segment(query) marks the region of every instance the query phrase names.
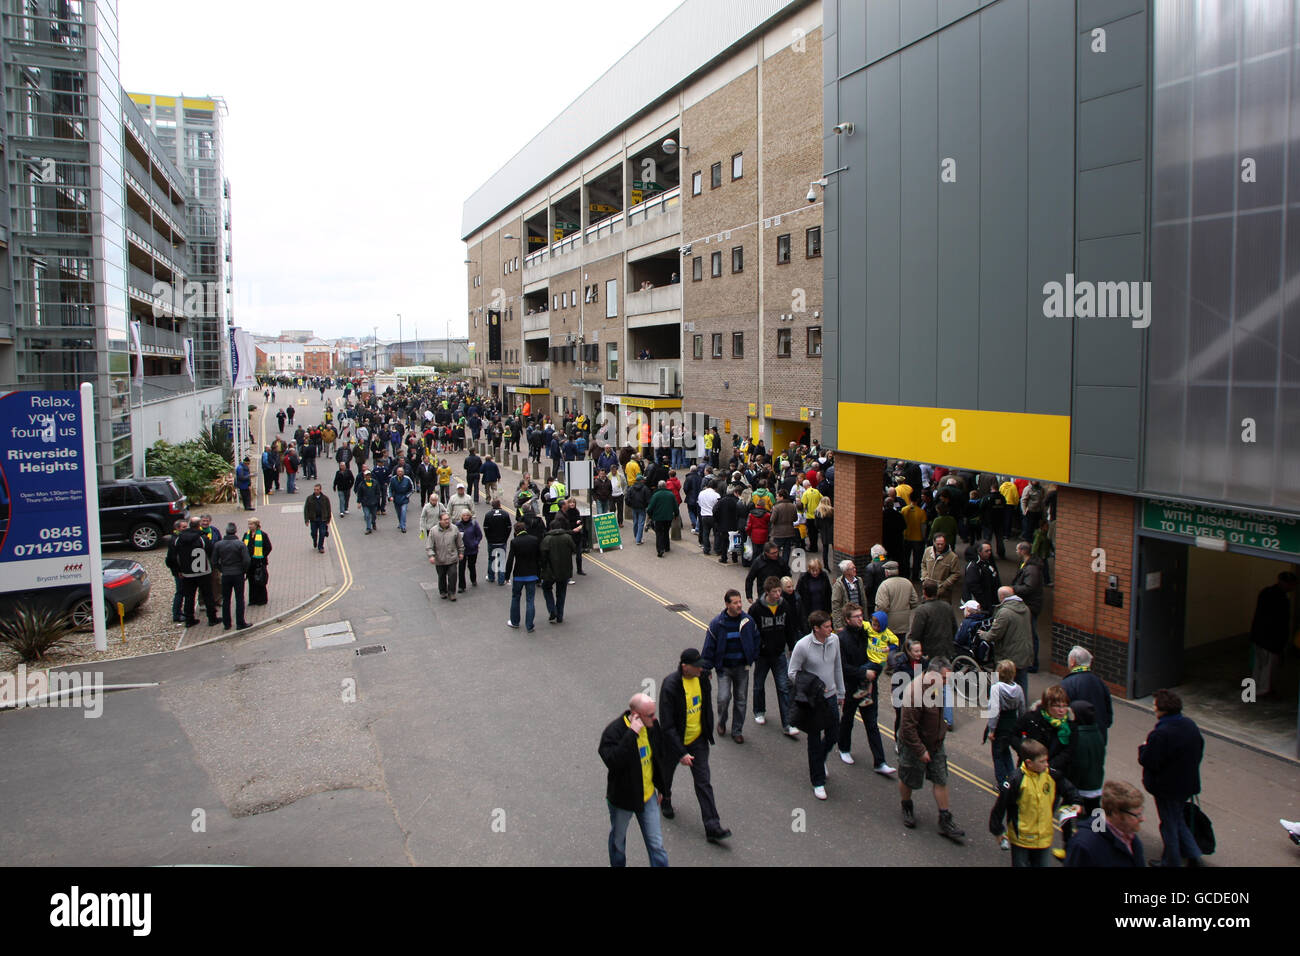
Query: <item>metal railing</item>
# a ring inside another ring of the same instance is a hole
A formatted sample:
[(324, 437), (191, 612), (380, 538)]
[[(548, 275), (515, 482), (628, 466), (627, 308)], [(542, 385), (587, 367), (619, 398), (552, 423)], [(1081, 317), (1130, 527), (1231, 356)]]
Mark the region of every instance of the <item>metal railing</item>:
[(661, 215), (680, 205), (680, 185), (670, 190), (657, 194), (630, 208), (627, 212), (627, 222), (629, 228), (654, 216)]

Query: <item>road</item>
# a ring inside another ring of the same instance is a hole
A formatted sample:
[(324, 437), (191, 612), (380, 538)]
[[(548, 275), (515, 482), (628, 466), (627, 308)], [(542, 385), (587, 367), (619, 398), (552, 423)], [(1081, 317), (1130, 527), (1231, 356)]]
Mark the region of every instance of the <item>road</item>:
[[(154, 688), (112, 694), (97, 721), (71, 709), (32, 709), (1, 715), (9, 771), (0, 782), (0, 859), (27, 864), (606, 865), (605, 770), (595, 751), (600, 731), (648, 681), (656, 690), (684, 647), (702, 645), (704, 623), (720, 609), (725, 588), (744, 585), (740, 567), (723, 567), (684, 540), (660, 561), (649, 544), (585, 558), (586, 575), (570, 588), (564, 625), (548, 625), (540, 593), (536, 633), (506, 628), (509, 590), (481, 583), (454, 604), (437, 599), (435, 577), (416, 532), (400, 535), (391, 508), (378, 533), (365, 537), (360, 512), (338, 519), (328, 559), (350, 569), (332, 603), (306, 620), (291, 620), (265, 634), (104, 666), (106, 682), (159, 682)], [(665, 822), (665, 843), (673, 865), (1009, 865), (986, 826), (992, 801), (991, 764), (971, 711), (950, 739), (952, 811), (970, 839), (961, 847), (937, 835), (934, 803), (928, 792), (917, 795), (918, 829), (901, 827), (896, 782), (872, 773), (862, 727), (855, 732), (853, 767), (832, 756), (826, 803), (814, 799), (807, 776), (805, 744), (749, 721), (743, 745), (720, 739), (710, 758), (719, 811), (735, 836), (723, 846), (707, 845), (685, 767), (677, 776), (677, 819)], [(1284, 865), (1294, 859), (1275, 819), (1288, 814), (1300, 775), (1292, 766), (1210, 739), (1205, 766), (1206, 804), (1220, 834), (1219, 863)], [(1122, 707), (1111, 737), (1112, 774), (1138, 780), (1133, 752), (1150, 721)], [(303, 626), (349, 621), (357, 641), (340, 647), (307, 649)], [(279, 561), (315, 561), (305, 534), (275, 541)], [(635, 825), (627, 844), (630, 865), (647, 865)], [(1150, 853), (1160, 849), (1153, 808), (1143, 834)], [(319, 401), (300, 409), (300, 422), (317, 420)], [(377, 645), (384, 651), (359, 657), (355, 650)]]

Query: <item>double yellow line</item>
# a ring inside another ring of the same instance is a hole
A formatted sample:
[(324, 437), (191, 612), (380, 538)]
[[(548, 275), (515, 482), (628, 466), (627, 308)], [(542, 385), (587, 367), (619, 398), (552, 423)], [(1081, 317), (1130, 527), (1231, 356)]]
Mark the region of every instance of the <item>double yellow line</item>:
[[(673, 602), (652, 591), (600, 560), (588, 557), (588, 562), (604, 570), (642, 593), (666, 606), (671, 605)], [(983, 779), (972, 772), (960, 767), (949, 761), (948, 766), (950, 772), (988, 794), (996, 796), (999, 792)], [(679, 616), (702, 630), (707, 630), (708, 625), (688, 612), (678, 611)], [(892, 740), (894, 736), (893, 731), (881, 726), (880, 732)], [(859, 712), (855, 718), (861, 722), (862, 718)]]

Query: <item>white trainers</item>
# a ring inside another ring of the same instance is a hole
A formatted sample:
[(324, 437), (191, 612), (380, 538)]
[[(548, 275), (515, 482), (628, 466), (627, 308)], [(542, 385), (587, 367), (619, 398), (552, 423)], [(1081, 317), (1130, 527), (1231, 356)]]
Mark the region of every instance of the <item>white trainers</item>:
[(755, 714), (754, 719), (756, 724), (761, 725), (766, 725), (766, 720), (765, 715), (761, 714)]
[(793, 726), (788, 726), (783, 729), (783, 733), (788, 736), (794, 738), (798, 737), (800, 731)]
[(896, 774), (896, 769), (883, 762), (873, 768), (876, 773), (887, 776)]
[(813, 792), (817, 799), (822, 800), (827, 800), (827, 793), (824, 786), (813, 786)]
[(1010, 848), (1009, 840), (1005, 837), (1002, 837), (1000, 841), (1000, 849), (1007, 852)]
[(843, 763), (850, 765), (854, 764), (855, 761), (850, 752), (840, 751), (839, 756)]

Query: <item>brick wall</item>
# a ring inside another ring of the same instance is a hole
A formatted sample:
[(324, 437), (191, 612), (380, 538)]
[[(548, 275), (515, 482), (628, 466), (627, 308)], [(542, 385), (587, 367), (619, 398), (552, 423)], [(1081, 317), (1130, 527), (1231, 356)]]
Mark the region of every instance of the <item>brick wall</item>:
[[(1130, 628), (1134, 563), (1133, 542), (1135, 515), (1134, 499), (1126, 496), (1062, 487), (1058, 490), (1055, 572), (1051, 659), (1053, 672), (1065, 674), (1066, 654), (1075, 643), (1090, 649), (1098, 659), (1094, 668), (1116, 693), (1124, 693), (1131, 637)], [(1117, 575), (1124, 607), (1105, 605), (1104, 596), (1109, 575)], [(1093, 571), (1095, 548), (1104, 551), (1105, 571)]]
[(882, 541), (882, 493), (884, 477), (884, 459), (838, 453), (835, 454), (834, 551), (836, 563), (844, 558), (852, 558), (861, 569), (867, 565), (871, 546)]

